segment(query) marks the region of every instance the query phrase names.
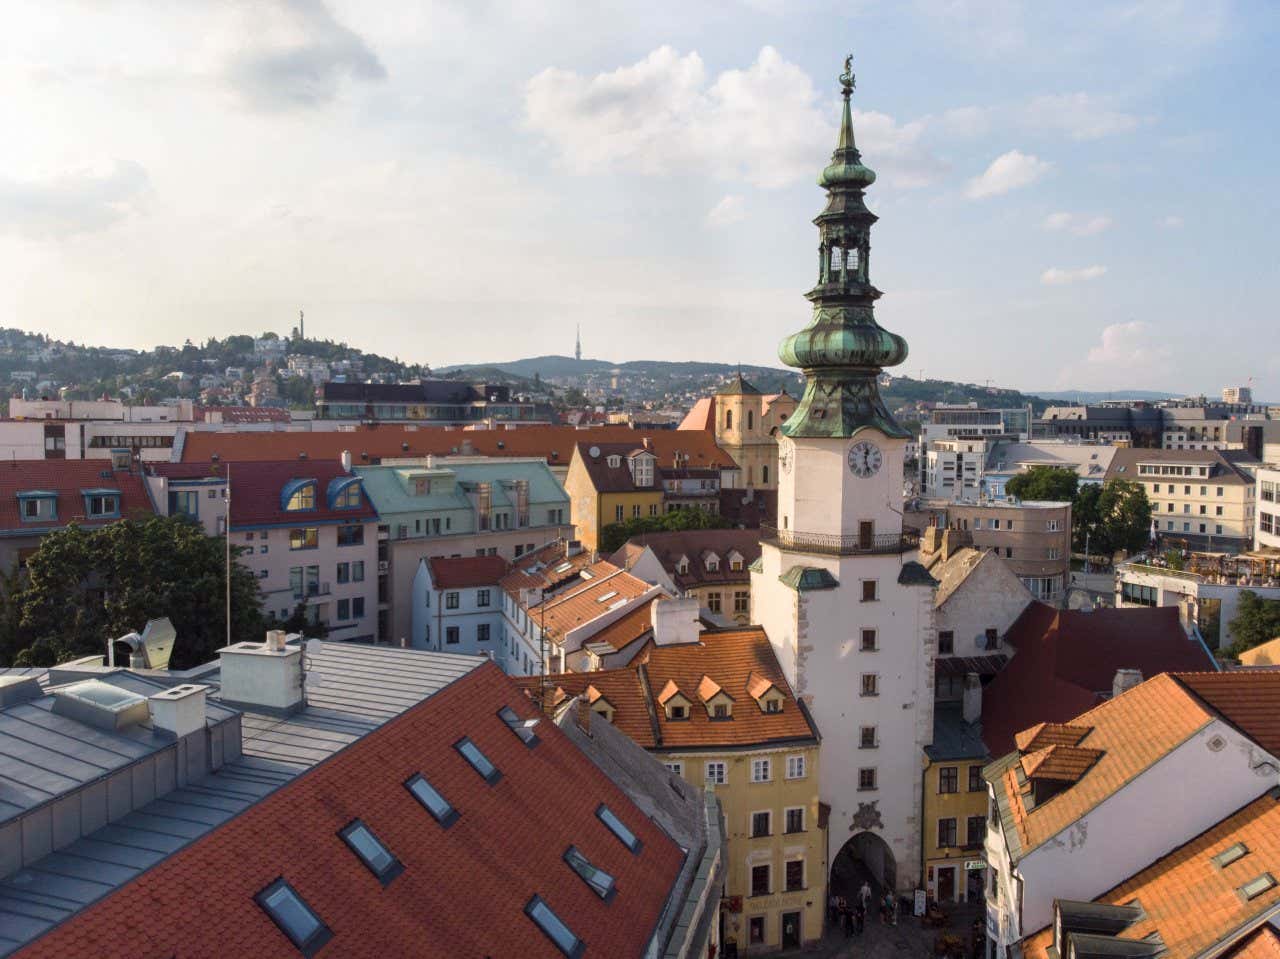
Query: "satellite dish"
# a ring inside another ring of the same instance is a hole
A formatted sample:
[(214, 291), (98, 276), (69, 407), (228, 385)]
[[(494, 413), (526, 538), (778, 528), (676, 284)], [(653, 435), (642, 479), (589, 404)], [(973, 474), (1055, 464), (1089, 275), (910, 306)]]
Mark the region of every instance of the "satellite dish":
[(589, 455), (593, 458), (597, 458), (601, 455), (601, 451), (599, 447), (593, 445), (589, 450)]

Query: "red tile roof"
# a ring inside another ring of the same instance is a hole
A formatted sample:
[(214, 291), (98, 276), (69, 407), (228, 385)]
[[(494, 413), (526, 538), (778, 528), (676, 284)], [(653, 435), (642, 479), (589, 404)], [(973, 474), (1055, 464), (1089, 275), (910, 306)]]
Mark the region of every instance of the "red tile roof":
[(215, 406), (196, 405), (194, 409), (194, 421), (199, 422), (244, 423), (279, 422), (288, 423), (293, 420), (289, 410), (279, 407)]
[(436, 589), (452, 589), (496, 585), (507, 571), (507, 561), (498, 556), (447, 558), (437, 557), (428, 559), (432, 581)]
[(1280, 756), (1280, 673), (1272, 670), (1234, 670), (1227, 673), (1212, 672), (1180, 673), (1176, 676), (1180, 681), (1226, 720), (1273, 755)]
[(716, 413), (715, 396), (702, 397), (697, 400), (678, 426), (679, 431), (706, 431), (714, 433)]
[(191, 431), (185, 438), (182, 461), (209, 461), (216, 453), (223, 461), (276, 460), (306, 453), (311, 460), (338, 460), (343, 450), (351, 451), (355, 465), (369, 465), (385, 458), (460, 455), (542, 457), (552, 466), (568, 466), (576, 443), (623, 443), (635, 449), (648, 437), (661, 467), (674, 465), (675, 452), (688, 455), (687, 466), (733, 469), (737, 466), (728, 454), (715, 444), (714, 436), (700, 431), (634, 430), (625, 426), (604, 426), (580, 430), (571, 426), (533, 425), (512, 429), (470, 430), (379, 423), (341, 430), (234, 432)]
[[(82, 489), (117, 489), (121, 496), (120, 508), (121, 516), (154, 515), (154, 509), (145, 488), (143, 479), (138, 473), (111, 469), (110, 459), (52, 460), (12, 460), (0, 464), (0, 531), (30, 531), (34, 536), (41, 532), (64, 527), (73, 521), (92, 527), (106, 525), (115, 519), (87, 518)], [(21, 519), (18, 494), (33, 491), (56, 491), (56, 519), (44, 522), (28, 522)]]
[[(761, 556), (760, 535), (758, 529), (708, 529), (639, 534), (631, 539), (610, 558), (615, 563), (629, 569), (639, 558), (644, 548), (649, 548), (667, 573), (681, 590), (704, 586), (749, 585), (750, 577), (749, 567)], [(741, 569), (732, 570), (729, 557), (731, 552), (737, 552), (742, 558)], [(714, 553), (719, 559), (718, 568), (714, 571), (707, 568), (707, 558)], [(677, 571), (680, 557), (688, 558), (688, 570), (684, 574)]]
[[(503, 705), (530, 719), (538, 713), (497, 666), (487, 663), (294, 780), (241, 814), (57, 927), (15, 955), (25, 959), (200, 959), (229, 956), (294, 959), (300, 954), (255, 902), (254, 895), (282, 876), (334, 934), (319, 955), (359, 959), (493, 957), (564, 958), (522, 911), (533, 895), (540, 895), (586, 946), (585, 957), (642, 956), (680, 872), (684, 854), (562, 731), (546, 720), (536, 727), (540, 743), (528, 749), (496, 714)], [(405, 867), (384, 888), (337, 835), (338, 831), (359, 817)], [(460, 813), (452, 827), (442, 830), (402, 785), (420, 772)], [(617, 895), (605, 903), (561, 859), (571, 844), (616, 880)], [(489, 786), (452, 747), (463, 736), (471, 738), (503, 775)], [(630, 853), (595, 815), (599, 804), (605, 803), (644, 843), (638, 854)]]
[(1117, 669), (1139, 669), (1146, 679), (1163, 672), (1213, 669), (1213, 660), (1199, 643), (1188, 638), (1179, 621), (1177, 608), (1127, 608), (1086, 612), (1058, 610), (1038, 602), (1028, 606), (1006, 633), (1006, 641), (1017, 650), (1007, 666), (983, 690), (982, 737), (994, 757), (1015, 749), (1015, 734), (1038, 723), (1066, 723), (1110, 694)]
[[(377, 514), (367, 496), (362, 493), (361, 506), (353, 509), (329, 509), (327, 491), (331, 480), (347, 477), (357, 478), (355, 474), (344, 471), (338, 459), (229, 462), (225, 459), (215, 463), (197, 463), (185, 460), (181, 464), (159, 463), (149, 465), (148, 469), (158, 475), (178, 479), (194, 479), (206, 477), (225, 477), (229, 467), (231, 478), (231, 524), (233, 529), (275, 525), (313, 526), (323, 524), (366, 522), (377, 519)], [(315, 510), (288, 512), (282, 507), (282, 490), (294, 480), (314, 480), (316, 484)]]

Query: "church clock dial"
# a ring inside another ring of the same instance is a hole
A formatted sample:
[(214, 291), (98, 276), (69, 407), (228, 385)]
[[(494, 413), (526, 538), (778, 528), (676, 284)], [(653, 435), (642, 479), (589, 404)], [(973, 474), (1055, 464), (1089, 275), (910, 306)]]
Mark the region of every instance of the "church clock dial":
[(863, 478), (869, 478), (879, 471), (883, 460), (882, 452), (874, 443), (862, 441), (855, 444), (850, 448), (848, 456), (849, 466), (854, 475)]
[(789, 474), (792, 466), (793, 454), (792, 445), (788, 440), (783, 440), (780, 445), (779, 454), (779, 466), (784, 474)]

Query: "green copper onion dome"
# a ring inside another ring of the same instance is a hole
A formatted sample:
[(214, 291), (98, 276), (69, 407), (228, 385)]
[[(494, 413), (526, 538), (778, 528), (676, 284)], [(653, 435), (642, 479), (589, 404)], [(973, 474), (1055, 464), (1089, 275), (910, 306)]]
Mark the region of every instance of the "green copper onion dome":
[(782, 362), (805, 371), (806, 389), (796, 410), (781, 429), (791, 437), (847, 437), (864, 427), (874, 427), (888, 436), (906, 438), (910, 434), (895, 422), (878, 394), (878, 378), (883, 368), (903, 363), (909, 353), (905, 339), (878, 326), (874, 314), (874, 302), (881, 294), (869, 281), (870, 228), (878, 219), (865, 206), (863, 191), (875, 181), (875, 173), (863, 165), (854, 140), (850, 101), (855, 84), (849, 57), (840, 80), (844, 102), (839, 138), (831, 161), (817, 181), (827, 192), (827, 206), (814, 221), (820, 232), (818, 283), (806, 296), (813, 304), (813, 317), (808, 327), (784, 340), (778, 352)]

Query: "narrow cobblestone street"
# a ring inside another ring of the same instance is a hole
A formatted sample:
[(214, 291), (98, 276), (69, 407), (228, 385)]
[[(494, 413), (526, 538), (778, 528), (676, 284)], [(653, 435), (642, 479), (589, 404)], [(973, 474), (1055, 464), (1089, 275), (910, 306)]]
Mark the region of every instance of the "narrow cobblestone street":
[(901, 917), (896, 925), (886, 925), (874, 919), (867, 923), (862, 934), (847, 938), (839, 931), (828, 932), (821, 942), (802, 949), (768, 953), (770, 959), (789, 959), (793, 957), (808, 959), (900, 959), (935, 956), (935, 945), (942, 935), (959, 936), (965, 959), (974, 955), (972, 935), (973, 924), (980, 916), (980, 906), (960, 904), (949, 907), (947, 912), (948, 924), (941, 928), (925, 928), (918, 917)]

